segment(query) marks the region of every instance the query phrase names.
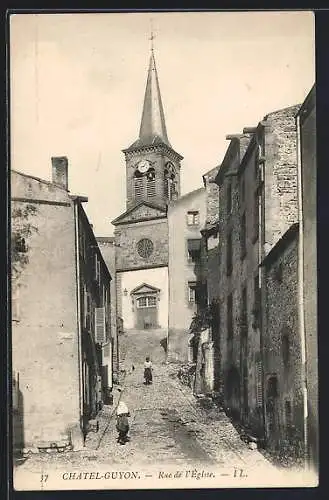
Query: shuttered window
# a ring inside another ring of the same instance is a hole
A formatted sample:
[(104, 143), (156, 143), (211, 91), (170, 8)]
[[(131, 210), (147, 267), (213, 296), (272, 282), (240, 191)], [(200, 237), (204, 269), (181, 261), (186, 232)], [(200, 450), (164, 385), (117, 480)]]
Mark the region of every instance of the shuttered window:
[(99, 308), (95, 308), (95, 339), (96, 343), (101, 344), (105, 343), (106, 339), (105, 315), (105, 310), (104, 306)]
[(138, 200), (143, 198), (144, 192), (144, 178), (142, 177), (135, 177), (134, 180), (134, 185), (135, 199)]
[(262, 363), (263, 362), (259, 361), (256, 364), (256, 400), (258, 408), (263, 406), (263, 400), (262, 381)]

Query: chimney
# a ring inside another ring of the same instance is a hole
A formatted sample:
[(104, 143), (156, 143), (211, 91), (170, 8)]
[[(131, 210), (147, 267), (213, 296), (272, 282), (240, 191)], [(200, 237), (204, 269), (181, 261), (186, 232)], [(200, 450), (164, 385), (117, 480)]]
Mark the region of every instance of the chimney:
[(68, 159), (64, 156), (59, 157), (51, 157), (52, 167), (52, 180), (53, 184), (63, 188), (68, 191)]

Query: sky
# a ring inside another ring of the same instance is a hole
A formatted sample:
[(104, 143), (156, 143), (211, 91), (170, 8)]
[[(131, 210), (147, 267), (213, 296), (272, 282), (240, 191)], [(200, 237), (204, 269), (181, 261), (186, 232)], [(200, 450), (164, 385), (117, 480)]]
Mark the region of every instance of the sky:
[(242, 132), (243, 127), (256, 125), (267, 113), (302, 102), (315, 82), (314, 14), (310, 12), (207, 12), (48, 14), (14, 14), (10, 20), (10, 96), (11, 168), (47, 180), (51, 180), (51, 156), (67, 156), (69, 161), (69, 188), (71, 193), (88, 196), (89, 201), (84, 207), (98, 237), (113, 235), (112, 220), (125, 211), (125, 163), (122, 151), (138, 138), (150, 52), (150, 36), (151, 24), (155, 34), (154, 49), (169, 139), (174, 149), (183, 156), (181, 176), (181, 195), (201, 187), (203, 174), (221, 163), (228, 145), (225, 135)]

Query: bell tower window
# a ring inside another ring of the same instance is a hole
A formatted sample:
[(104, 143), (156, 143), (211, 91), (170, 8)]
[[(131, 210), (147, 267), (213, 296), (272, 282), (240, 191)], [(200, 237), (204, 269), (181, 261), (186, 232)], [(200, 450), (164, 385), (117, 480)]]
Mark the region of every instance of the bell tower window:
[(174, 197), (176, 193), (176, 175), (174, 166), (172, 163), (168, 162), (165, 169), (164, 174), (164, 197), (168, 200), (172, 200)]
[(156, 196), (156, 179), (155, 170), (156, 169), (152, 168), (148, 171), (147, 176), (146, 186), (147, 190), (147, 198), (152, 198)]
[(136, 170), (135, 174), (134, 175), (134, 196), (137, 201), (139, 201), (143, 199), (145, 192), (145, 178)]

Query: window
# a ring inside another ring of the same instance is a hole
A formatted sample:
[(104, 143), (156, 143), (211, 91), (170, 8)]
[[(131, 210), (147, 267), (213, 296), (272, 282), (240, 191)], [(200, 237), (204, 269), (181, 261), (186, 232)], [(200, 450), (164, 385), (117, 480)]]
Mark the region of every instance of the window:
[(232, 232), (231, 230), (228, 234), (227, 239), (227, 275), (230, 275), (232, 271)]
[(194, 282), (189, 282), (188, 285), (188, 299), (189, 303), (196, 303), (196, 283)]
[(231, 181), (228, 181), (226, 193), (227, 199), (227, 212), (228, 216), (231, 212), (232, 210), (232, 186)]
[(227, 298), (227, 335), (229, 339), (232, 339), (233, 337), (233, 303), (232, 294), (229, 294)]
[(99, 282), (100, 280), (100, 262), (97, 254), (95, 254), (95, 280)]
[(155, 197), (156, 195), (156, 189), (155, 172), (154, 168), (151, 168), (147, 174), (147, 185), (146, 183), (147, 191), (147, 197), (150, 198)]
[(241, 256), (242, 260), (245, 256), (246, 254), (246, 213), (244, 212), (241, 217), (240, 230), (240, 242)]
[(156, 307), (156, 296), (142, 296), (144, 297), (139, 297), (137, 300), (137, 308), (141, 308)]
[(198, 262), (201, 256), (201, 239), (190, 239), (187, 241), (188, 253), (188, 262), (194, 262), (192, 263)]
[(150, 257), (153, 252), (154, 247), (153, 243), (150, 239), (146, 238), (142, 238), (137, 244), (137, 251), (140, 256), (145, 259), (149, 257)]
[(187, 225), (191, 226), (200, 224), (199, 223), (199, 212), (197, 211), (188, 211), (187, 214)]
[(263, 405), (263, 397), (262, 378), (262, 363), (260, 360), (256, 362), (256, 402), (258, 407), (262, 407)]
[(91, 300), (90, 295), (87, 290), (86, 286), (84, 286), (83, 290), (85, 291), (83, 292), (84, 298), (84, 318), (83, 316), (84, 324), (84, 328), (90, 330), (91, 326)]
[(173, 199), (176, 193), (175, 174), (175, 170), (173, 164), (169, 163), (166, 164), (166, 168), (164, 171), (164, 196), (169, 200)]
[(27, 251), (27, 247), (25, 239), (19, 235), (15, 234), (13, 238), (13, 251), (19, 253), (26, 253)]
[(142, 199), (144, 195), (144, 189), (145, 184), (144, 181), (145, 177), (143, 177), (140, 175), (138, 171), (135, 172), (134, 181), (134, 191), (135, 199), (138, 200)]

